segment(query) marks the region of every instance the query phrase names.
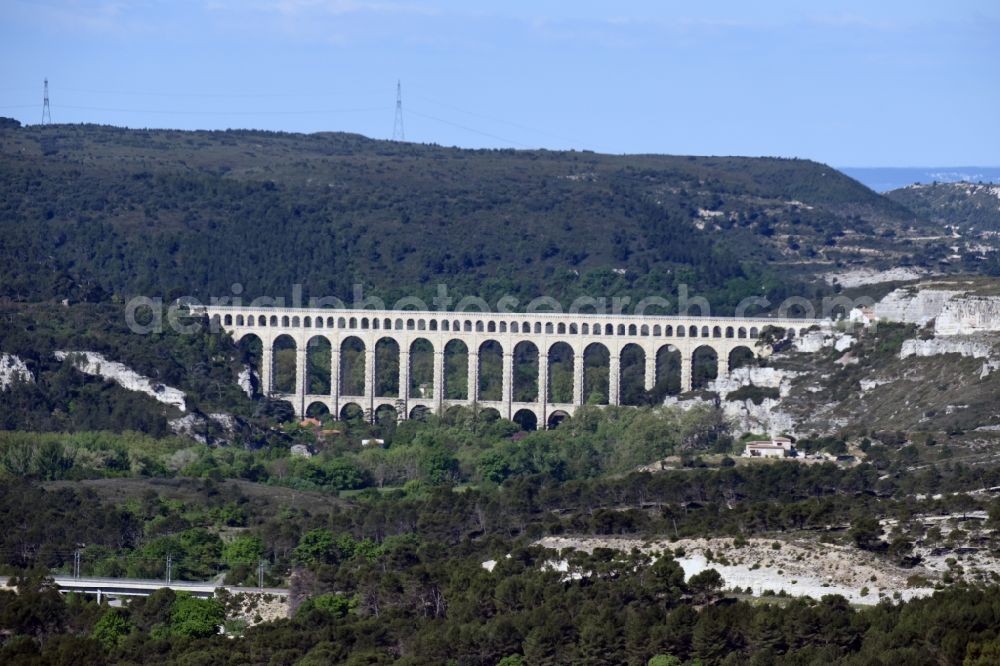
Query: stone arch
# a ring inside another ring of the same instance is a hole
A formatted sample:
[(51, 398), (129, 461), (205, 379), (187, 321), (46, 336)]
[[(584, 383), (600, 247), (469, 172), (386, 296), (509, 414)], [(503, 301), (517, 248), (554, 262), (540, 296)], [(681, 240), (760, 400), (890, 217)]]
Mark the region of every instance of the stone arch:
[(278, 318), (276, 315), (272, 315), (269, 321), (269, 325), (272, 327), (276, 327), (280, 324), (278, 322)]
[(352, 316), (349, 320), (348, 324), (348, 328), (355, 330), (358, 328), (357, 318)]
[(469, 320), (465, 320), (463, 324), (463, 331), (466, 332), (472, 332), (473, 330), (473, 325), (471, 321)]
[(756, 339), (758, 338), (760, 334), (758, 328), (754, 327), (751, 327), (749, 331), (749, 337), (752, 339)]
[(519, 333), (519, 326), (518, 322), (515, 321), (511, 323), (510, 328), (510, 332), (513, 333)]
[(657, 350), (656, 361), (656, 379), (652, 393), (652, 402), (659, 405), (667, 395), (675, 395), (681, 392), (682, 357), (680, 351), (672, 345), (663, 345)]
[(392, 319), (391, 319), (387, 317), (383, 319), (383, 329), (388, 330), (393, 330), (393, 324)]
[(429, 330), (432, 331), (438, 331), (438, 321), (435, 319), (433, 319), (429, 321)]
[(487, 407), (480, 410), (478, 416), (479, 420), (489, 423), (495, 422), (501, 419), (501, 413), (496, 409), (491, 407)]
[(614, 328), (612, 324), (609, 323), (605, 325), (605, 330), (604, 334), (607, 336), (610, 336), (614, 335)]
[(233, 316), (230, 314), (226, 314), (223, 319), (224, 325), (230, 326), (233, 325)]
[(729, 352), (728, 359), (728, 365), (730, 372), (735, 369), (752, 365), (755, 359), (755, 355), (753, 351), (750, 347), (741, 345), (734, 348)]
[(550, 345), (547, 351), (548, 363), (548, 394), (545, 402), (554, 403), (573, 403), (573, 377), (574, 351), (568, 343), (560, 341)]
[(359, 422), (364, 420), (364, 410), (360, 405), (354, 402), (349, 402), (341, 407), (339, 417), (341, 421), (350, 422)]
[(347, 320), (343, 317), (339, 317), (337, 321), (338, 321), (337, 326), (338, 328), (343, 329), (347, 327)]
[(533, 431), (537, 430), (538, 418), (534, 410), (527, 408), (523, 408), (514, 413), (512, 420), (520, 426), (523, 431)]
[(312, 328), (312, 318), (308, 316), (307, 316), (303, 318), (302, 323), (303, 327), (308, 328)]
[(281, 326), (284, 327), (290, 327), (290, 320), (289, 316), (285, 315), (281, 317)]
[[(243, 326), (244, 324), (244, 317), (241, 313), (236, 316), (236, 325), (239, 326)], [(253, 327), (252, 319), (252, 317), (249, 324), (249, 325)]]
[(698, 337), (698, 327), (694, 325), (690, 325), (688, 328), (688, 337)]
[(747, 338), (747, 332), (746, 328), (743, 327), (739, 327), (737, 333), (737, 338), (739, 339), (743, 339)]
[(330, 410), (327, 404), (321, 401), (314, 401), (308, 405), (305, 412), (305, 417), (314, 418), (322, 420), (330, 417)]
[(496, 325), (495, 321), (490, 320), (487, 324), (487, 327), (486, 332), (491, 333), (496, 333)]
[(569, 326), (569, 334), (572, 335), (577, 335), (579, 330), (578, 325), (575, 323), (571, 323)]
[(537, 334), (541, 334), (542, 332), (542, 323), (536, 321), (534, 324), (534, 333)]
[(507, 333), (508, 331), (508, 326), (506, 321), (501, 321), (499, 324), (499, 329), (498, 329), (500, 333)]
[(513, 352), (513, 402), (534, 402), (538, 400), (539, 357), (539, 349), (533, 342), (525, 340), (515, 345)]
[(584, 335), (589, 335), (589, 324), (585, 323), (584, 322), (581, 326), (581, 333)]
[(314, 335), (306, 341), (306, 370), (305, 385), (307, 394), (316, 395), (329, 395), (331, 391), (331, 344), (329, 339), (321, 335)]
[(583, 401), (588, 404), (609, 404), (610, 357), (610, 352), (604, 344), (595, 341), (586, 347), (583, 354), (584, 372)]
[(267, 326), (267, 320), (265, 316), (261, 314), (258, 318), (258, 326), (264, 327)]
[(394, 338), (387, 336), (379, 339), (374, 346), (374, 384), (373, 389), (375, 397), (399, 397), (399, 377), (400, 347), (398, 342)]
[(712, 330), (712, 337), (715, 338), (721, 338), (722, 336), (722, 330), (720, 326), (714, 326)]
[(620, 354), (620, 404), (636, 406), (646, 404), (645, 377), (645, 350), (639, 345), (635, 343), (629, 343), (622, 348)]
[(709, 382), (717, 378), (718, 374), (718, 354), (716, 350), (709, 345), (703, 345), (696, 348), (692, 354), (691, 365), (692, 389), (695, 390), (705, 388)]
[(484, 322), (480, 321), (475, 321), (475, 331), (478, 332), (485, 332)]
[(700, 336), (704, 338), (708, 338), (712, 336), (711, 335), (710, 330), (708, 326), (702, 326), (701, 329)]
[(296, 379), (297, 345), (294, 339), (288, 334), (281, 334), (275, 338), (273, 345), (273, 360), (272, 387), (274, 392), (281, 393), (295, 393), (296, 387)]
[(617, 335), (620, 336), (624, 336), (626, 333), (626, 328), (624, 324), (619, 324), (617, 328)]
[(384, 403), (377, 406), (373, 414), (373, 423), (384, 428), (393, 426), (399, 419), (399, 415), (397, 409), (391, 404)]
[(667, 337), (673, 337), (674, 333), (673, 326), (671, 325), (666, 325), (664, 329), (664, 336)]
[(365, 361), (367, 352), (364, 342), (358, 336), (348, 336), (341, 341), (340, 348), (341, 355), (340, 366), (340, 395), (353, 396), (363, 396), (365, 389), (365, 373), (366, 365)]
[(451, 328), (450, 321), (446, 319), (441, 321), (441, 330), (447, 332), (451, 332)]
[(318, 328), (324, 328), (324, 319), (321, 317), (316, 317), (314, 321), (315, 321), (315, 327)]
[(411, 344), (409, 350), (409, 361), (410, 365), (409, 376), (410, 381), (409, 396), (422, 399), (432, 399), (434, 395), (434, 346), (427, 338), (417, 338)]
[(478, 349), (478, 384), (476, 399), (486, 401), (502, 401), (503, 359), (503, 346), (497, 341), (492, 339), (482, 342)]
[(546, 322), (544, 326), (545, 328), (545, 334), (553, 334), (553, 326), (552, 322)]
[(639, 335), (638, 334), (638, 330), (636, 325), (631, 323), (628, 327), (628, 335), (633, 336)]
[(239, 353), (239, 360), (241, 364), (251, 367), (252, 371), (251, 376), (251, 383), (252, 391), (255, 395), (260, 392), (261, 388), (259, 380), (263, 375), (262, 361), (264, 344), (261, 338), (255, 333), (244, 333), (236, 342)]
[(547, 429), (556, 429), (565, 421), (570, 419), (570, 415), (566, 411), (560, 410), (555, 410), (550, 413), (547, 419)]
[(370, 326), (369, 318), (367, 317), (362, 317), (360, 321), (362, 331), (363, 330), (369, 330)]
[(417, 330), (420, 331), (424, 331), (427, 329), (426, 324), (426, 320), (422, 319), (418, 319), (417, 324)]
[(560, 321), (557, 325), (556, 329), (556, 333), (560, 335), (565, 335), (566, 333), (566, 324)]
[(468, 382), (468, 347), (464, 341), (456, 338), (448, 341), (444, 348), (444, 366), (445, 374), (444, 397), (450, 400), (470, 400)]
[(417, 421), (426, 421), (427, 415), (431, 413), (431, 411), (427, 406), (418, 404), (416, 405), (410, 410), (409, 419)]
[(725, 330), (725, 337), (728, 338), (734, 338), (735, 333), (734, 332), (734, 328), (731, 326), (727, 326)]
[(327, 328), (334, 328), (335, 326), (335, 321), (334, 317), (330, 316), (326, 318), (326, 324)]

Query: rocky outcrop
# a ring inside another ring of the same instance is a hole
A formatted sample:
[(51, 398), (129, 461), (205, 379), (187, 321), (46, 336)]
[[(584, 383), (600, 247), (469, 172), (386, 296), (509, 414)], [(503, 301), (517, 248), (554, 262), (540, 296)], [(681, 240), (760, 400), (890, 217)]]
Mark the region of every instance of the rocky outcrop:
[(239, 386), (247, 396), (247, 397), (253, 399), (255, 392), (255, 387), (259, 386), (259, 382), (256, 374), (248, 364), (239, 373), (237, 381)]
[(15, 382), (33, 382), (34, 378), (24, 361), (15, 355), (4, 353), (0, 353), (0, 391), (5, 390)]
[(948, 285), (956, 288), (948, 289), (910, 287), (894, 290), (873, 307), (875, 315), (880, 319), (924, 326), (933, 321), (935, 334), (944, 336), (961, 335), (1000, 331), (1000, 296), (978, 295), (961, 288), (964, 284), (957, 281)]
[(101, 353), (85, 351), (57, 351), (53, 354), (57, 360), (63, 361), (70, 360), (78, 370), (86, 374), (102, 377), (103, 379), (115, 382), (127, 390), (143, 393), (164, 404), (176, 407), (182, 411), (186, 411), (185, 393), (179, 390), (154, 381), (136, 372), (124, 364), (107, 359)]
[(943, 311), (951, 299), (962, 294), (962, 291), (952, 290), (922, 289), (918, 287), (907, 287), (892, 291), (873, 307), (874, 314), (880, 319), (896, 322), (916, 324), (922, 326), (937, 318)]
[(824, 348), (832, 347), (837, 351), (844, 351), (850, 348), (857, 340), (851, 335), (837, 330), (814, 330), (794, 339), (793, 346), (796, 351), (807, 353), (815, 353)]
[(235, 417), (225, 413), (216, 413), (205, 415), (192, 413), (169, 421), (168, 425), (176, 435), (185, 436), (205, 445), (228, 443), (229, 438), (235, 433), (239, 425)]
[(904, 341), (900, 353), (900, 358), (905, 359), (911, 357), (927, 357), (954, 353), (962, 356), (976, 358), (989, 358), (993, 349), (993, 344), (988, 340), (978, 337), (963, 337), (934, 338), (926, 339), (913, 339)]
[(758, 405), (751, 400), (733, 401), (725, 401), (721, 402), (721, 408), (726, 419), (731, 425), (734, 436), (740, 436), (747, 433), (767, 434), (771, 436), (778, 436), (784, 434), (793, 435), (795, 431), (795, 422), (792, 415), (778, 409), (780, 403), (779, 399), (764, 398)]
[(728, 376), (718, 378), (709, 383), (708, 390), (715, 392), (723, 396), (748, 386), (753, 386), (778, 389), (781, 396), (786, 396), (790, 390), (792, 379), (800, 373), (769, 367), (741, 367), (731, 371)]

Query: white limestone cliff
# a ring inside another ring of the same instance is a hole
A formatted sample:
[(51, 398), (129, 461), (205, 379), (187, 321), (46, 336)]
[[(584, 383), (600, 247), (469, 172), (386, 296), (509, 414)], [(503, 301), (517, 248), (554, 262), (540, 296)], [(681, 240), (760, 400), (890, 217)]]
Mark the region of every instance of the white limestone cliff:
[(15, 382), (33, 382), (34, 378), (24, 361), (15, 355), (4, 353), (0, 353), (0, 391), (5, 390)]
[(63, 361), (70, 359), (78, 370), (86, 374), (98, 376), (118, 384), (127, 390), (143, 393), (162, 403), (176, 407), (182, 411), (186, 411), (185, 393), (179, 390), (154, 381), (136, 372), (124, 364), (109, 360), (100, 353), (87, 351), (57, 351), (53, 354), (57, 360)]

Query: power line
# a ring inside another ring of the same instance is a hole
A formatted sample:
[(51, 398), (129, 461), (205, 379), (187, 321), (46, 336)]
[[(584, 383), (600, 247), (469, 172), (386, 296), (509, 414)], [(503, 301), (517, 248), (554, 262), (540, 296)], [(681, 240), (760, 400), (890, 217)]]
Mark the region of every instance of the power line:
[(499, 136), (491, 133), (479, 130), (457, 123), (434, 116), (416, 111), (410, 108), (409, 113), (464, 130), (476, 134), (484, 136), (526, 149), (530, 149), (533, 147), (526, 144)]

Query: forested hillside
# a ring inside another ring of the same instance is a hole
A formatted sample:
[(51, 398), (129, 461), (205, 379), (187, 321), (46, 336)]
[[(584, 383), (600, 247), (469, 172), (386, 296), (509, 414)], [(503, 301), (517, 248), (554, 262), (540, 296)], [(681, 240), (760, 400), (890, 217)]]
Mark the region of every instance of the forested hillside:
[(946, 249), (914, 239), (927, 235), (927, 223), (899, 204), (880, 196), (829, 167), (804, 160), (760, 158), (710, 158), (643, 155), (613, 156), (582, 152), (468, 150), (378, 141), (347, 134), (298, 135), (250, 131), (200, 132), (126, 130), (100, 126), (20, 126), (10, 120), (0, 126), (0, 296), (26, 302), (65, 297), (100, 302), (117, 295), (229, 295), (234, 282), (244, 286), (243, 296), (289, 295), (293, 283), (302, 283), (305, 295), (350, 298), (355, 282), (388, 299), (404, 295), (432, 296), (440, 282), (454, 295), (477, 294), (491, 299), (507, 292), (527, 300), (543, 294), (557, 297), (670, 294), (685, 282), (722, 310), (748, 295), (812, 295), (817, 274), (848, 265), (932, 264)]

